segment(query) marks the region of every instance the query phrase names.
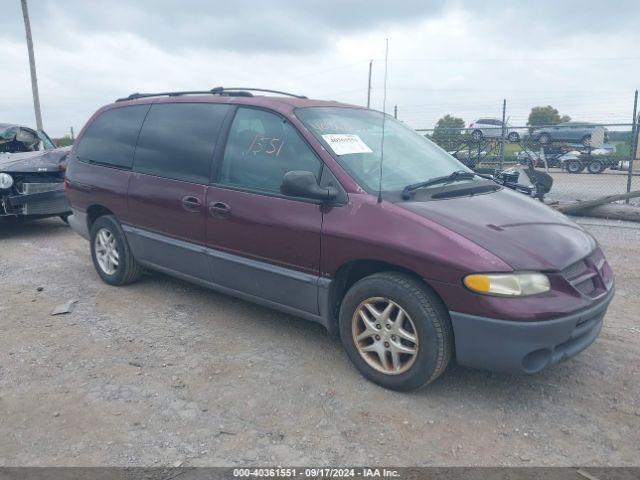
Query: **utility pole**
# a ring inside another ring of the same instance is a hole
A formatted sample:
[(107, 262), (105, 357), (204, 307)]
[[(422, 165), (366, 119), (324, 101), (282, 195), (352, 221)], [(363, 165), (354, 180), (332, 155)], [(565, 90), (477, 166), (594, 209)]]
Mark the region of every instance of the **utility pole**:
[(370, 60), (369, 65), (368, 78), (367, 99), (367, 108), (370, 108), (371, 92), (371, 86), (372, 70), (372, 66), (373, 60)]
[[(638, 142), (638, 107), (638, 90), (636, 90), (634, 96), (633, 119), (632, 129), (631, 148), (631, 153), (628, 167), (627, 186), (626, 190), (628, 194), (631, 190), (633, 170), (633, 164), (637, 154)], [(629, 204), (629, 199), (626, 199), (625, 203)]]
[(506, 103), (506, 99), (503, 99), (502, 114), (502, 120), (501, 137), (499, 150), (499, 154), (500, 170), (504, 169), (503, 168), (504, 151), (505, 137)]
[(23, 15), (24, 19), (28, 51), (33, 98), (37, 129), (43, 129), (42, 122), (36, 72), (33, 44), (29, 17), (27, 4), (27, 0), (21, 0)]
[(398, 108), (396, 104), (394, 107), (394, 118), (396, 119), (398, 118), (397, 113), (398, 115)]

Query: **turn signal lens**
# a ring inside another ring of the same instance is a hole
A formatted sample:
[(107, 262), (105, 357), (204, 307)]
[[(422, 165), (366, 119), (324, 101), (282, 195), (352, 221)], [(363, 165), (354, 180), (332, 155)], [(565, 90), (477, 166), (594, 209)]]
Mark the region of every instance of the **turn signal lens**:
[(464, 278), (464, 283), (467, 288), (477, 293), (500, 296), (524, 296), (547, 292), (551, 289), (548, 277), (542, 273), (532, 272), (520, 272), (522, 273), (504, 274), (473, 274)]
[(470, 289), (476, 292), (481, 293), (490, 293), (491, 283), (489, 277), (486, 275), (468, 275), (464, 280), (465, 285)]

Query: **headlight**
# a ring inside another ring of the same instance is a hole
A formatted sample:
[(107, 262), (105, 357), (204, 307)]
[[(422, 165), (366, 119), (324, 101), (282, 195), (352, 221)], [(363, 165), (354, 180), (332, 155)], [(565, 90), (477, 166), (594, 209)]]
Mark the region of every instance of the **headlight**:
[(467, 288), (477, 293), (499, 296), (526, 296), (546, 292), (550, 290), (550, 285), (548, 277), (544, 274), (533, 272), (520, 272), (522, 273), (504, 274), (475, 274), (469, 275), (464, 278), (464, 283)]
[(6, 189), (10, 188), (13, 184), (13, 179), (9, 174), (5, 173), (0, 173), (0, 189)]

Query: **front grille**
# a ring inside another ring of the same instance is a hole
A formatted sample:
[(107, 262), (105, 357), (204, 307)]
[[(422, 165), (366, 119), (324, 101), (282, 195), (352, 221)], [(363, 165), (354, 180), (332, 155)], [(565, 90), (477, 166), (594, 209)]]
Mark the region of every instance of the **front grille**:
[(599, 297), (611, 288), (613, 281), (613, 274), (601, 250), (598, 248), (590, 255), (567, 267), (561, 272), (563, 276), (577, 291), (586, 296), (593, 298)]
[(595, 283), (592, 278), (588, 278), (587, 280), (581, 282), (574, 285), (576, 289), (585, 295), (591, 295), (596, 289), (597, 288)]
[(22, 194), (19, 193), (11, 196), (7, 196), (2, 199), (6, 212), (15, 215), (57, 215), (68, 212), (70, 208), (64, 194), (63, 184), (58, 184), (60, 187), (54, 190), (42, 191), (36, 193)]
[(572, 279), (577, 277), (583, 274), (587, 271), (587, 266), (584, 260), (579, 260), (579, 261), (571, 265), (562, 271), (563, 276), (567, 279)]
[(64, 186), (63, 182), (57, 182), (53, 183), (23, 183), (21, 189), (19, 189), (19, 193), (28, 195), (59, 190), (63, 190)]
[(38, 215), (61, 214), (70, 210), (68, 202), (64, 196), (58, 194), (58, 196), (39, 198), (34, 198), (28, 199), (24, 205), (23, 215)]

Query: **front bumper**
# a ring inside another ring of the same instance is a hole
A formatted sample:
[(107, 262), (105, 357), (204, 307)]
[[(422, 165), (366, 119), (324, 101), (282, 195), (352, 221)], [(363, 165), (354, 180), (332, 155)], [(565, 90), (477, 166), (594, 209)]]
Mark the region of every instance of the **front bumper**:
[(2, 205), (4, 208), (0, 209), (1, 212), (6, 215), (28, 216), (35, 215), (58, 215), (70, 212), (70, 207), (68, 202), (65, 197), (62, 184), (61, 183), (59, 189), (34, 193), (29, 193), (9, 195), (1, 197)]
[(550, 365), (558, 363), (576, 355), (594, 342), (601, 330), (604, 316), (614, 294), (612, 289), (595, 305), (584, 310), (557, 319), (531, 322), (500, 320), (454, 312), (450, 312), (454, 332), (457, 362), (461, 365), (476, 368), (511, 373), (535, 373)]

